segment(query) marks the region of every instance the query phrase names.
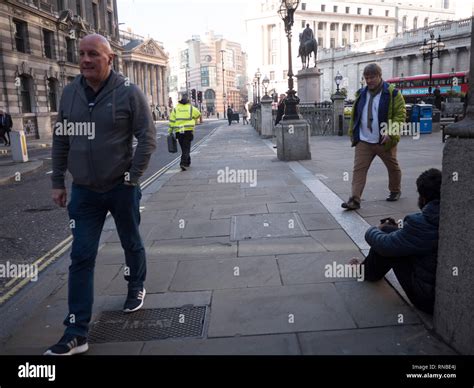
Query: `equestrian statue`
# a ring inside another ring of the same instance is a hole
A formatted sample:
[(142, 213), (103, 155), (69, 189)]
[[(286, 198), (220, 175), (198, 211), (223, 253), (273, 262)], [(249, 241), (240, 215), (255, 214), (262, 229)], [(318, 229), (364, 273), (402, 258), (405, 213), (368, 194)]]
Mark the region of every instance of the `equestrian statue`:
[(305, 29), (299, 35), (300, 44), (299, 49), (299, 53), (298, 57), (301, 57), (302, 63), (302, 70), (309, 68), (309, 64), (312, 52), (314, 55), (314, 67), (316, 67), (317, 53), (318, 44), (314, 36), (313, 30), (309, 26), (309, 24), (307, 24)]

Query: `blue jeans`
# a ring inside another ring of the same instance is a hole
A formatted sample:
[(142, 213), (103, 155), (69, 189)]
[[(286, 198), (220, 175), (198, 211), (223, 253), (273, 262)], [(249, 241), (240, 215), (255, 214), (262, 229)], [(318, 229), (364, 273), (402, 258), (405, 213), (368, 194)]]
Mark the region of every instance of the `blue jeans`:
[(94, 293), (94, 270), (100, 237), (108, 210), (114, 218), (120, 240), (125, 253), (125, 260), (129, 275), (125, 276), (129, 290), (142, 290), (146, 275), (146, 259), (144, 246), (139, 233), (140, 216), (139, 205), (142, 194), (139, 186), (118, 185), (106, 193), (98, 193), (81, 186), (73, 184), (68, 209), (70, 220), (73, 221), (72, 228), (73, 240), (69, 273), (68, 297), (69, 313), (63, 323), (67, 326), (66, 333), (83, 336), (87, 335), (91, 318)]

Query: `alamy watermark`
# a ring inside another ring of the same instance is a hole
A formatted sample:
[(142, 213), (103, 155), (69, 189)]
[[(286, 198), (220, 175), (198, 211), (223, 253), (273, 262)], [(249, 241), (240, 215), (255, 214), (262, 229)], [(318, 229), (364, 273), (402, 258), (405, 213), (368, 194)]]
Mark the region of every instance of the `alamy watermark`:
[(87, 136), (88, 139), (91, 140), (95, 139), (95, 122), (68, 122), (66, 119), (61, 122), (56, 122), (54, 132), (56, 136)]
[(382, 136), (388, 135), (391, 136), (406, 136), (411, 137), (415, 140), (420, 139), (421, 133), (421, 127), (420, 123), (408, 122), (402, 122), (402, 123), (390, 120), (387, 124), (386, 122), (381, 123), (380, 132)]
[(0, 263), (0, 278), (28, 278), (35, 283), (38, 279), (38, 268), (37, 264), (18, 264), (7, 261), (6, 263)]
[(334, 263), (325, 265), (325, 278), (354, 278), (360, 282), (364, 281), (365, 277), (365, 272), (364, 265), (358, 264), (337, 264), (336, 262), (332, 262)]
[(217, 171), (217, 183), (246, 183), (250, 184), (250, 187), (257, 187), (257, 170), (237, 170), (227, 167)]

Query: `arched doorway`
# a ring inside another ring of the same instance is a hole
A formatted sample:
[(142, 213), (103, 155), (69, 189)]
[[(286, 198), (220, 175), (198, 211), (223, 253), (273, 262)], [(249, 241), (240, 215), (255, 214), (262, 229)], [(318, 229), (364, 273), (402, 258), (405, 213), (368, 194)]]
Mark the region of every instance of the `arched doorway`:
[(215, 104), (216, 94), (214, 90), (212, 89), (207, 89), (204, 93), (204, 98), (206, 106), (206, 111), (210, 114), (214, 114), (215, 112)]

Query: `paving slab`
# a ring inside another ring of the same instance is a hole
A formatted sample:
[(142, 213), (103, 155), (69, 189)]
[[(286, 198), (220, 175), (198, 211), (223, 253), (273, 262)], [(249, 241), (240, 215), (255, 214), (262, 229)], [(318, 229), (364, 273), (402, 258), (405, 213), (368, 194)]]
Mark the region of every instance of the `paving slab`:
[(299, 355), (300, 353), (298, 342), (295, 334), (283, 334), (279, 335), (250, 336), (240, 337), (234, 337), (202, 339), (182, 339), (159, 341), (150, 341), (146, 343), (141, 353), (143, 355), (239, 355), (243, 356), (248, 355)]
[(303, 355), (396, 355), (402, 356), (447, 355), (457, 355), (454, 351), (433, 336), (421, 325), (402, 325), (404, 326), (374, 328), (350, 330), (331, 331), (308, 333), (301, 333), (297, 334)]
[(239, 241), (238, 255), (239, 257), (252, 256), (273, 255), (284, 254), (318, 252), (325, 252), (326, 250), (321, 244), (317, 242), (311, 237), (294, 237), (290, 238), (284, 237), (274, 239), (270, 238), (251, 240)]
[(310, 214), (301, 214), (301, 218), (303, 223), (305, 227), (308, 231), (320, 230), (333, 229), (340, 229), (340, 225), (336, 221), (330, 214), (318, 214), (312, 213)]
[(185, 261), (179, 262), (175, 275), (170, 286), (170, 290), (175, 291), (187, 291), (214, 290), (232, 288), (241, 288), (271, 286), (281, 285), (280, 276), (276, 260), (272, 255), (268, 257), (263, 257), (239, 259), (226, 259)]
[(321, 230), (313, 231), (309, 232), (311, 236), (319, 243), (325, 247), (329, 251), (342, 251), (355, 250), (360, 249), (352, 240), (341, 228), (337, 230)]
[(271, 203), (267, 205), (270, 213), (282, 213), (295, 212), (300, 214), (317, 213), (327, 213), (327, 211), (316, 199), (314, 202), (306, 202), (284, 203), (276, 203), (278, 204)]
[(247, 289), (214, 290), (211, 316), (208, 335), (210, 337), (287, 333), (310, 331), (356, 328), (355, 324), (333, 284), (327, 283), (312, 285), (276, 287), (263, 287)]
[(258, 204), (254, 205), (250, 204), (242, 204), (240, 205), (224, 205), (220, 206), (218, 205), (214, 206), (211, 215), (211, 219), (228, 218), (235, 215), (251, 214), (255, 214), (268, 213), (267, 205), (263, 204)]

